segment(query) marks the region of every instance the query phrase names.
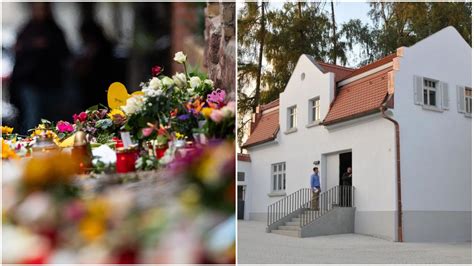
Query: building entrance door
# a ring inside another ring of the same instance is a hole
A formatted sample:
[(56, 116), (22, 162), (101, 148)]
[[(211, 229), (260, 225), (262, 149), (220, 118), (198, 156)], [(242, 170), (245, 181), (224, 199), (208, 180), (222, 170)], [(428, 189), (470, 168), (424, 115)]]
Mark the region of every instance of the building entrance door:
[[(348, 186), (352, 186), (352, 175), (350, 179), (343, 180), (343, 175), (347, 172), (347, 168), (350, 167), (352, 168), (352, 152), (348, 152), (344, 153), (340, 153), (339, 156), (339, 185), (341, 186), (345, 185)], [(340, 196), (340, 205), (343, 206), (348, 207), (352, 205), (350, 200), (352, 197), (351, 193), (351, 189), (345, 188), (341, 191), (339, 198)]]

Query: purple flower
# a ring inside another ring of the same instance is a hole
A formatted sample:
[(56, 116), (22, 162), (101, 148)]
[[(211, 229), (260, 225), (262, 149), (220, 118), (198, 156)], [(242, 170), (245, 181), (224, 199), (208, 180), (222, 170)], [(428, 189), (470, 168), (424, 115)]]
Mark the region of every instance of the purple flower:
[(190, 114), (184, 114), (177, 117), (179, 120), (186, 120), (190, 118)]

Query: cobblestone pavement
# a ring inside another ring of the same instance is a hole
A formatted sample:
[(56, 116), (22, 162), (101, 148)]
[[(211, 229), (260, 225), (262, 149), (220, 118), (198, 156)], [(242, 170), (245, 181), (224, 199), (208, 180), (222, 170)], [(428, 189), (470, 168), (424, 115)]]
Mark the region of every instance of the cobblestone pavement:
[(398, 243), (367, 236), (355, 234), (347, 234), (306, 238), (297, 238), (269, 233), (265, 233), (265, 224), (261, 222), (238, 220), (238, 263), (276, 263), (280, 264), (285, 263), (348, 263), (352, 264), (369, 263), (382, 263), (387, 264), (396, 263), (444, 263), (471, 264), (471, 242), (457, 243)]

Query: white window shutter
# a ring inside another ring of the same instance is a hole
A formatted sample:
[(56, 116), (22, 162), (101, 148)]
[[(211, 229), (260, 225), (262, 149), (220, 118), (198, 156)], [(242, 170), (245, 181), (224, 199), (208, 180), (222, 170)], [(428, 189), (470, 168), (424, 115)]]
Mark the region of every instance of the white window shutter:
[(444, 110), (448, 110), (449, 108), (449, 95), (448, 84), (445, 82), (440, 82), (441, 93), (442, 97), (441, 106)]
[(423, 77), (418, 76), (414, 76), (414, 103), (420, 105), (424, 104), (423, 103)]
[(457, 86), (457, 100), (458, 112), (463, 113), (465, 113), (465, 103), (464, 94), (465, 94), (464, 90), (465, 90), (464, 86)]

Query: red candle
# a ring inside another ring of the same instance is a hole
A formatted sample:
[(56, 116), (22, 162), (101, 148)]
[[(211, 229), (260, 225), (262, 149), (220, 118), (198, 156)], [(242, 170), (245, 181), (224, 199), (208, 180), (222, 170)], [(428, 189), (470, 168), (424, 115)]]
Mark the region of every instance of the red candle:
[(157, 145), (156, 150), (156, 158), (159, 159), (163, 157), (165, 153), (168, 148), (168, 144), (166, 143), (164, 144)]
[(138, 149), (134, 148), (124, 149), (125, 148), (120, 148), (116, 150), (117, 159), (116, 164), (116, 172), (119, 173), (125, 173), (135, 171), (135, 162), (138, 158), (139, 157), (139, 153)]

